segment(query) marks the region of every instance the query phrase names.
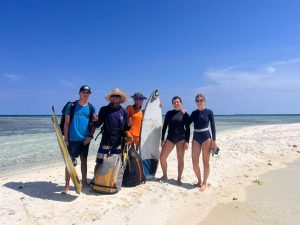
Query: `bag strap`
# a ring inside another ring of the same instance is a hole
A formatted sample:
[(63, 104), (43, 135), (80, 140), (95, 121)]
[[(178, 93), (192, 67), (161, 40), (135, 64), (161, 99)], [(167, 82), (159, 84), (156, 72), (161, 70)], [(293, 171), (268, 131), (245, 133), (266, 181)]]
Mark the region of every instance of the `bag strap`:
[(123, 162), (122, 162), (124, 165), (124, 170), (127, 166), (127, 162), (130, 167), (129, 153), (129, 149), (131, 147), (129, 147), (130, 145), (127, 143), (125, 146), (123, 153)]
[(89, 118), (89, 122), (92, 122), (93, 121), (94, 109), (92, 104), (90, 103), (88, 103), (90, 112)]
[(94, 108), (92, 104), (90, 103), (88, 103), (90, 112), (89, 117), (89, 124), (88, 125), (90, 130), (92, 130), (93, 126), (93, 120), (94, 112)]
[(76, 105), (76, 101), (69, 103), (71, 104), (70, 109), (70, 124), (72, 120), (73, 120), (75, 112)]

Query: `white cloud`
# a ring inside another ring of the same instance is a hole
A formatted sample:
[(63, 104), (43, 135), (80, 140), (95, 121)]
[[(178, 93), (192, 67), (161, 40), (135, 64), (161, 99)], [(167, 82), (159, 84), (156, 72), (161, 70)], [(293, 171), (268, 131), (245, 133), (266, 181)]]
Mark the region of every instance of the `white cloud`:
[(266, 67), (265, 70), (267, 73), (275, 73), (276, 71), (276, 69), (274, 67), (270, 66), (268, 67)]
[(60, 84), (63, 86), (68, 87), (75, 87), (76, 86), (72, 81), (64, 80), (60, 80)]
[[(292, 60), (271, 63), (263, 66), (257, 66), (257, 68), (251, 70), (234, 67), (206, 71), (204, 74), (209, 84), (196, 88), (196, 91), (205, 93), (216, 105), (216, 107), (220, 106), (218, 111), (224, 111), (225, 107), (226, 109), (228, 113), (258, 113), (260, 110), (266, 113), (293, 112), (300, 112), (300, 107), (296, 108), (295, 104), (300, 102), (300, 59), (290, 59)], [(230, 106), (232, 110), (227, 110)]]
[(4, 76), (11, 81), (15, 82), (19, 80), (20, 78), (20, 76), (15, 74), (5, 74)]

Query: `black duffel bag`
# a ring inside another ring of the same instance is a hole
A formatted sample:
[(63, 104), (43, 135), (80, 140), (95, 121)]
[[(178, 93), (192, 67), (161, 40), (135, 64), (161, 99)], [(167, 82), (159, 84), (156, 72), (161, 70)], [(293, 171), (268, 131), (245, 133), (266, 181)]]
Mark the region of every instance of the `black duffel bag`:
[(122, 185), (126, 187), (133, 187), (141, 184), (146, 182), (146, 179), (143, 170), (142, 162), (141, 158), (139, 154), (134, 148), (133, 146), (131, 147), (130, 147), (127, 153), (126, 168), (124, 172), (123, 181)]

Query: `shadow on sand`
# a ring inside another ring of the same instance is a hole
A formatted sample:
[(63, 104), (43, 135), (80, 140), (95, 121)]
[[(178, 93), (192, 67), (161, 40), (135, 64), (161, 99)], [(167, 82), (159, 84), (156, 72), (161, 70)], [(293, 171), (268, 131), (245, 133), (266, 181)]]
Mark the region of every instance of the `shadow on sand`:
[(195, 185), (188, 183), (186, 183), (182, 182), (182, 184), (178, 184), (176, 180), (174, 179), (169, 179), (165, 180), (161, 183), (165, 183), (173, 185), (179, 187), (184, 188), (188, 190), (194, 189), (195, 187)]
[(38, 181), (34, 182), (24, 182), (26, 183), (18, 182), (10, 182), (3, 185), (4, 187), (9, 188), (16, 191), (21, 192), (31, 197), (36, 198), (47, 200), (57, 201), (64, 202), (69, 202), (74, 201), (78, 197), (77, 195), (73, 195), (67, 194), (62, 195), (61, 192), (64, 188), (64, 186), (60, 186), (54, 183), (42, 181)]

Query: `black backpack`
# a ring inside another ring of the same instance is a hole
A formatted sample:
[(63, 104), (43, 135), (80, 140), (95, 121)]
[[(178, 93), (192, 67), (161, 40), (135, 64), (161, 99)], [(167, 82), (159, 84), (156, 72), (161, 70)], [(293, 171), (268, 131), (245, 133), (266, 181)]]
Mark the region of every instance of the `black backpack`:
[(141, 158), (139, 154), (134, 148), (135, 147), (131, 147), (128, 151), (128, 158), (126, 168), (124, 172), (123, 181), (123, 186), (128, 187), (133, 187), (141, 184), (146, 182), (146, 179), (144, 175), (142, 162)]
[[(66, 109), (69, 104), (71, 104), (70, 109), (70, 125), (75, 113), (76, 101), (74, 102), (67, 102), (65, 106), (63, 107), (62, 112), (61, 120), (59, 125), (63, 136), (64, 134), (64, 129), (65, 119), (65, 115)], [(94, 112), (93, 105), (89, 103), (88, 102), (90, 111), (89, 120), (89, 129), (91, 130), (93, 126), (93, 116)]]

